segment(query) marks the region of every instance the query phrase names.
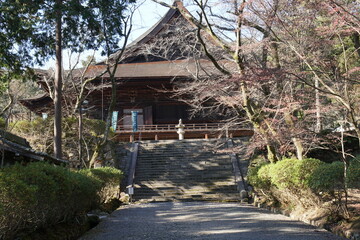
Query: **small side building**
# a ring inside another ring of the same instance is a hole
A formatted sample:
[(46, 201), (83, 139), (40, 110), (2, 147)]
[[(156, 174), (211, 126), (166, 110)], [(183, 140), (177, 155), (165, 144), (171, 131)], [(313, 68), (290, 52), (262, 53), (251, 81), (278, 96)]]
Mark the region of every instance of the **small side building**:
[(45, 153), (39, 152), (32, 149), (29, 144), (25, 139), (8, 132), (0, 130), (0, 167), (3, 167), (15, 164), (16, 163), (21, 163), (26, 164), (26, 163), (39, 161), (52, 163), (58, 165), (67, 165), (68, 161), (60, 159), (55, 158)]

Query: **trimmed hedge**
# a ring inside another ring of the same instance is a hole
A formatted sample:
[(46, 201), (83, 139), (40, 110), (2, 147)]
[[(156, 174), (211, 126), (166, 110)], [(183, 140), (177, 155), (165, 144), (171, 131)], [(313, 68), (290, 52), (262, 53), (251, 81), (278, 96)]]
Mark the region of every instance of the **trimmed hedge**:
[(94, 179), (99, 183), (101, 187), (97, 193), (99, 200), (100, 204), (108, 203), (109, 202), (113, 199), (117, 199), (119, 198), (120, 190), (120, 183), (123, 176), (121, 171), (117, 169), (109, 167), (101, 167), (103, 168), (89, 169), (84, 169), (79, 171), (79, 173), (83, 175), (92, 179)]
[[(310, 189), (315, 191), (330, 192), (341, 189), (344, 189), (344, 163), (342, 162), (325, 163), (317, 159), (308, 158), (303, 160), (291, 159), (285, 159), (273, 164), (269, 163), (250, 168), (248, 174), (248, 180), (254, 187), (269, 190), (272, 185), (279, 189), (287, 189), (295, 191), (302, 189)], [(347, 174), (347, 179), (348, 187), (353, 188), (360, 188), (360, 162), (358, 159), (354, 159), (349, 166)]]
[[(101, 191), (108, 184), (114, 184), (119, 185), (121, 174), (119, 170), (101, 169), (94, 169), (97, 174), (93, 176), (84, 172), (79, 173), (71, 171), (63, 167), (37, 162), (39, 163), (31, 163), (25, 166), (19, 164), (1, 169), (0, 174), (0, 239), (12, 239), (20, 233), (25, 234), (40, 228), (45, 228), (60, 222), (66, 222), (72, 220), (78, 216), (82, 216), (91, 209), (98, 208), (101, 202)], [(106, 182), (109, 178), (113, 180), (110, 183)]]
[[(271, 165), (266, 163), (260, 163), (262, 164), (252, 167), (251, 166), (248, 170), (247, 178), (249, 182), (250, 183), (254, 186), (258, 188), (264, 189), (268, 189), (270, 187), (271, 183), (268, 176), (267, 175), (263, 176), (263, 174), (268, 172), (269, 171), (264, 169), (271, 167)], [(260, 169), (262, 169), (261, 171), (260, 173)]]
[(309, 186), (312, 189), (316, 191), (332, 192), (339, 189), (344, 189), (344, 163), (342, 162), (334, 162), (330, 164), (325, 164), (319, 167), (315, 170), (313, 175), (310, 177)]
[(280, 189), (286, 188), (295, 190), (301, 188), (308, 186), (311, 177), (316, 169), (324, 163), (317, 159), (308, 158), (303, 160), (291, 159), (285, 159), (273, 164), (268, 163), (249, 169), (249, 174), (248, 178), (250, 183), (255, 187), (265, 189), (269, 189), (271, 185), (275, 186)]

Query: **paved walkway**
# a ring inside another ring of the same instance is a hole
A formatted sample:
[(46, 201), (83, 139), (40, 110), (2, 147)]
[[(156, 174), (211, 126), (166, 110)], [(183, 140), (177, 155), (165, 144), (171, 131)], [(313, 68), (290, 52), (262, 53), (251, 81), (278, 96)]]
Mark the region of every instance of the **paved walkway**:
[(124, 207), (116, 211), (109, 217), (81, 238), (81, 240), (158, 240), (169, 240), (177, 239), (186, 240), (195, 239), (238, 240), (330, 240), (336, 240), (343, 239), (328, 232), (291, 219), (282, 215), (270, 213), (268, 211), (250, 206), (231, 203), (214, 203), (198, 202), (178, 203), (169, 202), (165, 203), (156, 203), (133, 205)]

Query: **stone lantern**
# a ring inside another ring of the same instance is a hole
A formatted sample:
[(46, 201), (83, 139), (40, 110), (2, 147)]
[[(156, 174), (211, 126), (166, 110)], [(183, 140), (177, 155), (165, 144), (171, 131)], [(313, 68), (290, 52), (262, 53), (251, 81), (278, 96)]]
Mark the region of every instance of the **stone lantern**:
[(183, 140), (184, 139), (185, 129), (184, 131), (185, 126), (182, 122), (182, 119), (180, 119), (179, 122), (179, 124), (174, 127), (177, 128), (177, 132), (179, 136), (179, 140)]

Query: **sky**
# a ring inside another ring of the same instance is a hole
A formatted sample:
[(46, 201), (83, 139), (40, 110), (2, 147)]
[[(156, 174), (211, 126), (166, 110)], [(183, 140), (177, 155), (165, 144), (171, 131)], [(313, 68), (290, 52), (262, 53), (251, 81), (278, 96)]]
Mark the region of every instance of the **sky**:
[[(163, 17), (168, 10), (169, 9), (158, 4), (157, 4), (150, 0), (143, 0), (143, 2), (140, 6), (135, 13), (134, 17), (133, 26), (133, 30), (131, 34), (129, 44), (138, 37), (145, 32), (158, 21)], [(63, 55), (63, 65), (64, 69), (68, 69), (70, 64), (69, 63), (69, 55), (68, 51), (64, 50)], [(55, 62), (54, 58), (49, 60), (44, 66), (39, 67), (43, 69), (48, 69), (55, 66)], [(86, 51), (81, 55), (81, 59), (85, 59), (87, 56), (92, 55), (93, 51)], [(100, 54), (96, 54), (95, 56), (96, 62), (101, 60), (104, 58)], [(171, 4), (173, 0), (165, 0), (165, 2)], [(74, 56), (71, 64), (74, 64), (76, 61)]]

